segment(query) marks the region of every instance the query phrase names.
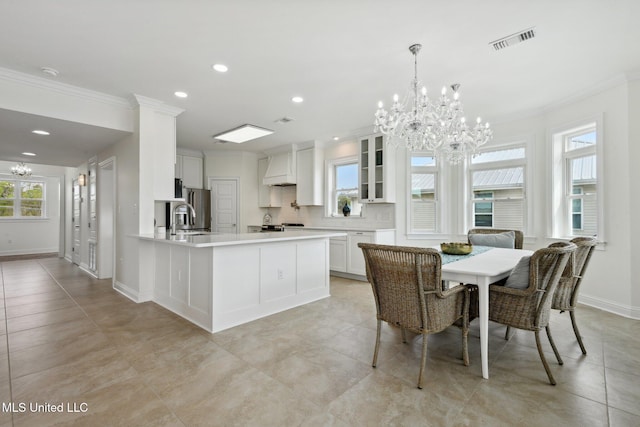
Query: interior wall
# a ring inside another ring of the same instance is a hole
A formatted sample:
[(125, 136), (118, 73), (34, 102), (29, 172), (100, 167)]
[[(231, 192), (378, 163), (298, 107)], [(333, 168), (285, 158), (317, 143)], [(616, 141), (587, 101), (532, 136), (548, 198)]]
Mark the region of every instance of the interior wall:
[(117, 162), (116, 173), (116, 197), (115, 208), (116, 224), (115, 239), (116, 243), (115, 256), (116, 271), (115, 284), (116, 288), (133, 299), (137, 299), (139, 288), (138, 239), (132, 236), (138, 234), (139, 212), (137, 208), (139, 193), (139, 152), (137, 133), (135, 133), (98, 154), (98, 163), (111, 157), (115, 157)]
[(246, 232), (248, 224), (262, 224), (262, 215), (258, 206), (258, 190), (257, 161), (258, 157), (255, 153), (243, 152), (210, 152), (205, 153), (204, 162), (205, 188), (208, 188), (208, 178), (239, 178), (238, 198), (239, 210), (239, 221), (238, 228), (240, 234)]
[[(65, 176), (67, 168), (28, 163), (28, 165), (32, 170), (33, 177), (43, 177), (46, 184), (46, 219), (4, 219), (0, 220), (0, 255), (34, 254), (43, 253), (58, 253), (60, 248), (61, 200), (61, 187), (65, 185)], [(16, 162), (0, 161), (0, 180), (4, 177), (11, 178), (10, 169)]]
[[(628, 145), (629, 149), (626, 161), (626, 166), (628, 169), (628, 177), (629, 186), (627, 196), (629, 203), (629, 212), (633, 213), (629, 225), (629, 233), (631, 244), (629, 250), (629, 255), (631, 260), (629, 277), (631, 278), (631, 304), (640, 311), (640, 263), (632, 261), (640, 259), (640, 248), (637, 243), (640, 236), (640, 221), (637, 220), (637, 212), (640, 212), (640, 200), (637, 185), (640, 181), (640, 169), (638, 166), (638, 159), (640, 159), (640, 121), (636, 119), (640, 116), (640, 76), (635, 76), (635, 79), (631, 80), (629, 84), (629, 97), (628, 112), (629, 132)], [(640, 312), (637, 317), (640, 317)]]

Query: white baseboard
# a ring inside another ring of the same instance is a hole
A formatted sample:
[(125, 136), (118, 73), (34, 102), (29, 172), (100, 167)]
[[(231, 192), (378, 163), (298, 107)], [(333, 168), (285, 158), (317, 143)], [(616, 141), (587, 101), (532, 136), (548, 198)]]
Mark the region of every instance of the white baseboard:
[(0, 251), (0, 256), (26, 255), (30, 255), (50, 253), (58, 253), (60, 249), (56, 247), (54, 248), (39, 248), (23, 250), (18, 249), (14, 250), (8, 250)]
[(143, 302), (139, 300), (139, 296), (137, 291), (116, 280), (114, 285), (114, 289), (128, 298), (137, 303), (141, 302)]
[(79, 267), (81, 270), (93, 277), (97, 279), (98, 277), (95, 272), (91, 271), (85, 264), (81, 264)]
[(606, 311), (615, 314), (629, 318), (640, 320), (640, 307), (636, 307), (627, 305), (620, 304), (617, 302), (612, 301), (581, 294), (578, 300), (579, 303)]

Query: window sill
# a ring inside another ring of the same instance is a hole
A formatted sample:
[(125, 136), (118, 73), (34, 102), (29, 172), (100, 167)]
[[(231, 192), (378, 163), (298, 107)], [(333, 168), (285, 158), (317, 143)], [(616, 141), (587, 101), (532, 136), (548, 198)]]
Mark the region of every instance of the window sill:
[(9, 223), (16, 222), (14, 223), (33, 222), (39, 222), (48, 221), (52, 218), (46, 217), (40, 218), (20, 217), (22, 218), (8, 217), (2, 217), (4, 218), (0, 218), (0, 222), (5, 223)]

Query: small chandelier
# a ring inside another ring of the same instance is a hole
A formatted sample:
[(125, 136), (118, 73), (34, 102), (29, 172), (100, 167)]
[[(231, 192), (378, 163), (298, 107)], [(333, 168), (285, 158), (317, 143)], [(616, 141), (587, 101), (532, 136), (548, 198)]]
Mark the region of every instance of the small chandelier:
[[(408, 48), (414, 56), (414, 78), (411, 83), (409, 92), (401, 104), (396, 93), (393, 98), (393, 104), (390, 111), (384, 110), (382, 101), (378, 103), (378, 109), (375, 114), (375, 131), (388, 136), (388, 143), (395, 146), (403, 143), (410, 151), (433, 151), (435, 155), (445, 157), (451, 164), (457, 164), (464, 160), (468, 153), (474, 153), (479, 147), (492, 139), (492, 132), (488, 123), (482, 124), (482, 120), (478, 116), (475, 126), (470, 129), (467, 125), (458, 91), (460, 84), (450, 85), (453, 92), (452, 100), (447, 95), (447, 90), (444, 86), (438, 101), (432, 101), (428, 98), (426, 87), (422, 86), (417, 76), (417, 56), (422, 46), (418, 44), (413, 44)], [(420, 93), (417, 88), (422, 87)]]
[(26, 177), (31, 176), (32, 172), (31, 169), (22, 162), (21, 162), (11, 168), (11, 170), (12, 174), (18, 176), (22, 177)]

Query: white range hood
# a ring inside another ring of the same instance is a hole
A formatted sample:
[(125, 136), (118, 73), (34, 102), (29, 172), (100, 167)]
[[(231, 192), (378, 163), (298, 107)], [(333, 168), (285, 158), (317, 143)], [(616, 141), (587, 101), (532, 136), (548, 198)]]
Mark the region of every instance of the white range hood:
[(295, 149), (290, 149), (289, 151), (276, 153), (272, 154), (268, 159), (268, 166), (263, 181), (263, 185), (282, 186), (296, 185), (296, 157)]

